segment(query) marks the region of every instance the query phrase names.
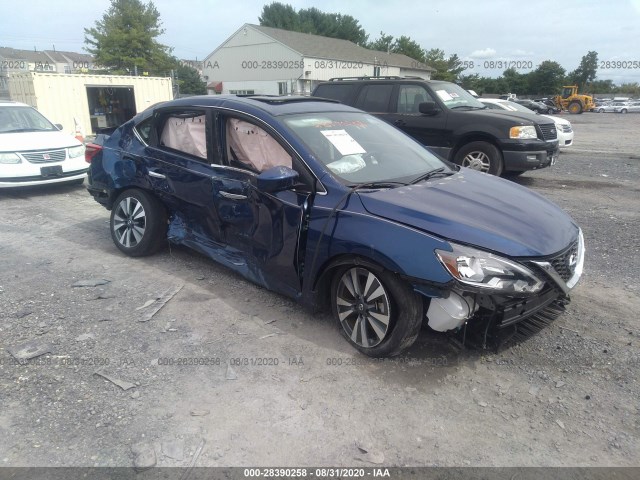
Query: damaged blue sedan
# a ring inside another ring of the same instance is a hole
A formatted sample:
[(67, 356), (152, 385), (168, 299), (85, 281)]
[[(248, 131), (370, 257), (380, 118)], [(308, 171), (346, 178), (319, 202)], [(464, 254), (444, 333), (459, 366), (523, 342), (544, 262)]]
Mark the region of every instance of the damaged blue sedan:
[(110, 230), (115, 246), (129, 256), (150, 255), (170, 242), (191, 247), (261, 286), (295, 299), (309, 308), (330, 308), (340, 331), (357, 350), (374, 357), (397, 355), (413, 343), (424, 323), (438, 332), (448, 332), (462, 342), (476, 341), (486, 346), (490, 339), (530, 335), (555, 319), (569, 301), (569, 294), (582, 275), (585, 247), (581, 230), (565, 212), (543, 197), (517, 184), (442, 161), (404, 133), (371, 115), (332, 101), (306, 97), (232, 96), (203, 96), (176, 100), (156, 105), (125, 123), (100, 145), (90, 145), (85, 155), (90, 163), (88, 190), (98, 202), (111, 211)]

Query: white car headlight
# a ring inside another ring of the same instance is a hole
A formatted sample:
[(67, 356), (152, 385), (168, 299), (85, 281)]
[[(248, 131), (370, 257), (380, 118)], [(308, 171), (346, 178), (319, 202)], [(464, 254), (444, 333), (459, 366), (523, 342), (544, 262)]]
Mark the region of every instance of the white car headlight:
[(449, 243), (454, 251), (435, 250), (437, 257), (452, 276), (462, 283), (483, 289), (494, 290), (500, 293), (534, 293), (539, 292), (545, 284), (533, 272), (524, 266), (493, 254), (465, 246)]
[(84, 145), (80, 145), (78, 146), (69, 148), (69, 158), (76, 158), (84, 155), (85, 151), (85, 147)]
[(0, 164), (17, 164), (21, 163), (21, 159), (20, 158), (17, 154), (13, 153), (0, 153)]
[(537, 134), (536, 130), (534, 126), (515, 126), (510, 128), (509, 134), (510, 138), (515, 139), (533, 139), (537, 138)]

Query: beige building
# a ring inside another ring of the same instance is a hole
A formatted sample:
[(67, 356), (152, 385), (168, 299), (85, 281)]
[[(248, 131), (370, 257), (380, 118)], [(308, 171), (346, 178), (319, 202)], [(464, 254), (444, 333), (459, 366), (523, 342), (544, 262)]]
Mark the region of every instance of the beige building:
[(62, 124), (64, 131), (71, 133), (75, 132), (76, 123), (80, 126), (84, 135), (103, 131), (108, 132), (155, 103), (173, 99), (172, 80), (168, 77), (145, 77), (110, 75), (74, 74), (29, 72), (8, 75), (8, 89), (11, 100), (22, 102), (33, 106), (55, 123)]

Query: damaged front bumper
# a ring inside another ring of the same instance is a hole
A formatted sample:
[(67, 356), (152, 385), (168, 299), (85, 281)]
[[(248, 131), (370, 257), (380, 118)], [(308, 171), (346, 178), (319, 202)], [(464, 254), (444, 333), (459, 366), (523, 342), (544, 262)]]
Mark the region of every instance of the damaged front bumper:
[(489, 345), (498, 346), (508, 339), (520, 340), (536, 333), (558, 317), (570, 301), (569, 292), (578, 282), (583, 272), (585, 247), (582, 232), (579, 232), (578, 238), (562, 252), (548, 258), (520, 260), (520, 263), (545, 283), (539, 292), (519, 295), (471, 288), (461, 282), (455, 282), (441, 295), (428, 295), (425, 290), (417, 287), (417, 291), (430, 298), (426, 312), (428, 325), (436, 331), (453, 333), (465, 344), (471, 343), (485, 348)]

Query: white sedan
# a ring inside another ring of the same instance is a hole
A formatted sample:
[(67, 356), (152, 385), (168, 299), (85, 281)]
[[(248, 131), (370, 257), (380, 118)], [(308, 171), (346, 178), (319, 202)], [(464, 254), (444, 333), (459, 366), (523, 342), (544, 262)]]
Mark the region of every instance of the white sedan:
[[(553, 120), (555, 124), (560, 148), (565, 148), (570, 146), (573, 144), (574, 134), (571, 123), (567, 120), (560, 117), (545, 114), (540, 116)], [(488, 109), (514, 111), (539, 115), (537, 113), (521, 105), (511, 101), (499, 99), (485, 98), (478, 98)]]
[(71, 135), (63, 133), (60, 126), (56, 126), (31, 106), (22, 103), (1, 101), (0, 106), (0, 188), (6, 188), (57, 183), (83, 183), (89, 166), (85, 159), (85, 146)]

